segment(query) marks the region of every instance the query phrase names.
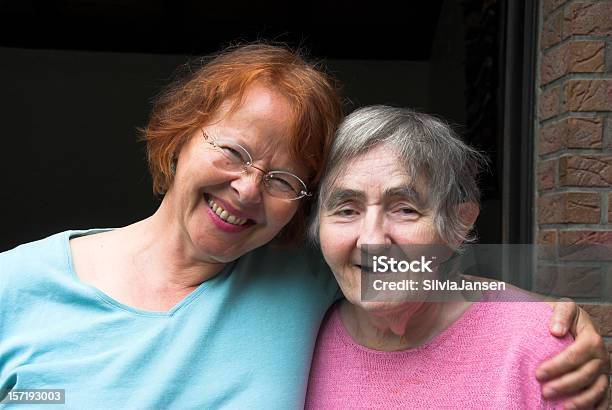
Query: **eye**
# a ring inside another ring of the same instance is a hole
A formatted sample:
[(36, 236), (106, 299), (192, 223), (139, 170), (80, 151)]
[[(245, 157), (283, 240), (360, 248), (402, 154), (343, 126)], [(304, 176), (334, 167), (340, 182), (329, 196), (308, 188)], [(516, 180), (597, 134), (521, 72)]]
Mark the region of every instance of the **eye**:
[(350, 208), (342, 208), (335, 211), (334, 211), (333, 215), (338, 216), (344, 218), (349, 218), (358, 215), (358, 214), (357, 210)]
[(241, 152), (236, 149), (236, 148), (226, 145), (219, 145), (220, 150), (221, 149), (225, 156), (226, 156), (230, 159), (237, 162), (243, 162), (245, 161)]
[(406, 204), (399, 204), (399, 205), (392, 209), (393, 214), (403, 219), (414, 219), (418, 217), (419, 216), (419, 212), (413, 207)]
[(268, 189), (272, 190), (280, 194), (288, 194), (295, 195), (306, 189), (299, 178), (290, 173), (282, 171), (269, 171), (265, 177), (264, 182)]
[(299, 188), (295, 187), (295, 182), (287, 180), (288, 178), (276, 175), (271, 175), (266, 178), (266, 182), (271, 189), (277, 190), (283, 192), (288, 192), (297, 193), (299, 190)]
[(413, 209), (408, 207), (403, 207), (398, 209), (398, 212), (404, 215), (408, 215), (416, 213), (417, 212)]

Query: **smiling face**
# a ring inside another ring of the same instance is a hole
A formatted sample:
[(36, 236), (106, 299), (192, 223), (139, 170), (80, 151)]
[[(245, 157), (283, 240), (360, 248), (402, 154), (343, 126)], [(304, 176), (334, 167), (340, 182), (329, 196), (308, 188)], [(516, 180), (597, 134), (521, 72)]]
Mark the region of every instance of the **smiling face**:
[(171, 186), (164, 199), (169, 204), (174, 220), (178, 221), (182, 233), (195, 249), (198, 259), (210, 262), (223, 263), (231, 261), (273, 239), (295, 214), (300, 201), (289, 201), (272, 197), (262, 189), (261, 181), (262, 173), (254, 169), (244, 173), (229, 172), (215, 165), (222, 161), (223, 154), (205, 140), (203, 132), (214, 138), (232, 141), (247, 149), (253, 158), (255, 166), (264, 170), (283, 170), (291, 172), (304, 179), (304, 170), (290, 158), (288, 140), (288, 122), (292, 115), (289, 103), (282, 95), (260, 84), (254, 84), (246, 92), (242, 105), (230, 114), (231, 101), (226, 101), (214, 119), (200, 131), (196, 132), (181, 149), (177, 159), (176, 172)]
[(324, 257), (331, 268), (345, 296), (351, 304), (360, 306), (368, 310), (374, 310), (399, 308), (396, 303), (361, 302), (360, 286), (361, 270), (361, 246), (374, 244), (397, 245), (415, 244), (420, 245), (443, 244), (434, 224), (434, 214), (427, 205), (426, 188), (411, 176), (407, 174), (396, 154), (388, 147), (381, 145), (349, 161), (343, 168), (347, 171), (335, 181), (320, 216), (319, 237)]

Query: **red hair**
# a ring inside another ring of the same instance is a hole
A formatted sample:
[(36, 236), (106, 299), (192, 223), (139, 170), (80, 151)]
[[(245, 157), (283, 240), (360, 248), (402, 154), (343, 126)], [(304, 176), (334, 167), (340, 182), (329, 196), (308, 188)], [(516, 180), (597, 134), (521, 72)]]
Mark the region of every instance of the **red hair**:
[[(316, 190), (335, 131), (342, 117), (341, 103), (335, 82), (315, 65), (306, 61), (299, 53), (286, 48), (267, 44), (258, 43), (229, 48), (215, 55), (202, 59), (201, 67), (170, 85), (156, 100), (149, 122), (142, 132), (142, 139), (146, 142), (149, 167), (153, 181), (153, 191), (158, 194), (164, 194), (172, 183), (173, 175), (173, 162), (182, 146), (192, 134), (214, 117), (224, 101), (232, 99), (234, 103), (231, 110), (238, 108), (248, 87), (257, 81), (282, 94), (289, 102), (292, 108), (292, 117), (288, 118), (290, 155), (308, 171), (307, 183), (310, 190)], [(283, 231), (287, 240), (300, 239), (304, 234), (310, 206), (309, 200), (305, 198), (301, 202), (296, 215)]]

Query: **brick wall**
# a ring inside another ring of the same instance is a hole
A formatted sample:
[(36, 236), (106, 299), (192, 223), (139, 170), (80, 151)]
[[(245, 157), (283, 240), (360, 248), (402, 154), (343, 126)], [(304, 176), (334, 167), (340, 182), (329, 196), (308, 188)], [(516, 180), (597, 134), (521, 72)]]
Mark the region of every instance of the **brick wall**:
[[(612, 1), (540, 0), (538, 67), (536, 94), (537, 107), (536, 136), (536, 237), (539, 243), (561, 247), (568, 244), (593, 243), (612, 245)], [(600, 327), (612, 355), (612, 254), (608, 262), (589, 266), (576, 261), (564, 262), (573, 277), (564, 281), (566, 291), (574, 294)]]

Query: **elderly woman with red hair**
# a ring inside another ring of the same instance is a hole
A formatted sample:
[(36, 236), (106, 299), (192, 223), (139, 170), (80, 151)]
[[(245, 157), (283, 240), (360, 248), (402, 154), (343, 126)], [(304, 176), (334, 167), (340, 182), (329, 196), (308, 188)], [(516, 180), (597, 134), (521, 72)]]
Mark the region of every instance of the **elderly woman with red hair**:
[[(0, 254), (0, 390), (23, 389), (64, 389), (67, 408), (128, 408), (151, 409), (174, 408), (296, 408), (303, 404), (310, 361), (318, 327), (328, 306), (337, 298), (338, 287), (319, 256), (301, 247), (283, 248), (268, 243), (302, 240), (310, 196), (315, 192), (334, 132), (341, 118), (341, 102), (331, 79), (295, 53), (280, 47), (258, 44), (234, 48), (216, 55), (188, 77), (175, 83), (158, 99), (144, 134), (155, 191), (164, 197), (153, 216), (122, 228), (63, 232)], [(590, 361), (591, 344), (582, 342), (576, 349)], [(582, 333), (590, 340), (597, 335), (590, 329)], [(593, 378), (599, 372), (592, 369), (587, 374)]]

